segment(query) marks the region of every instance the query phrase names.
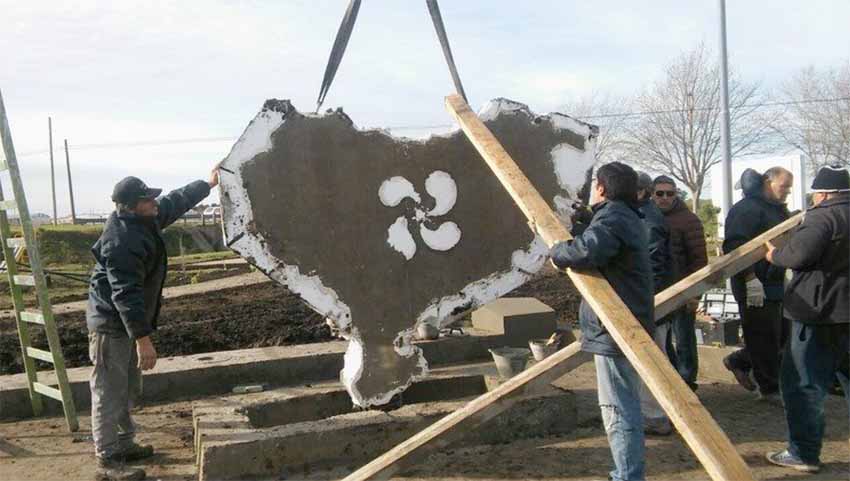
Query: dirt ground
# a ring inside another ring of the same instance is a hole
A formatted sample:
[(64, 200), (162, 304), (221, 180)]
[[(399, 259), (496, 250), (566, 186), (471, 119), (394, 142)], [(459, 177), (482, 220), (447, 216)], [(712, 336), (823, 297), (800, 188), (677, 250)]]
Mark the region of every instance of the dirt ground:
[[(234, 288), (166, 300), (161, 314), (158, 331), (153, 338), (158, 354), (162, 357), (247, 348), (316, 342), (330, 340), (330, 332), (322, 318), (284, 288), (274, 283), (264, 283), (245, 288)], [(72, 367), (89, 365), (87, 331), (84, 311), (58, 316), (59, 331), (67, 366)], [(21, 372), (20, 350), (13, 320), (0, 320), (0, 375)], [(39, 329), (32, 343), (37, 346), (46, 345), (46, 340)]]
[[(595, 378), (592, 364), (587, 364), (557, 382), (560, 386), (573, 390), (578, 398), (579, 428), (569, 435), (522, 440), (508, 444), (444, 450), (393, 479), (409, 481), (466, 481), (542, 479), (554, 481), (586, 481), (606, 479), (610, 464), (610, 457), (595, 398)], [(764, 458), (764, 453), (784, 447), (784, 415), (781, 407), (754, 402), (752, 394), (734, 385), (722, 384), (702, 384), (697, 394), (736, 446), (759, 480), (844, 480), (850, 477), (849, 467), (847, 408), (842, 397), (830, 396), (826, 404), (828, 426), (821, 474), (808, 475), (770, 465)], [(93, 476), (92, 446), (89, 437), (88, 416), (81, 416), (81, 433), (72, 435), (67, 432), (61, 417), (0, 424), (0, 477), (3, 481), (90, 480)], [(155, 444), (158, 454), (146, 463), (138, 464), (148, 472), (148, 479), (170, 481), (195, 479), (192, 448), (191, 403), (186, 401), (144, 407), (134, 416), (141, 428), (138, 441)], [(710, 479), (680, 437), (675, 435), (668, 437), (652, 437), (647, 440), (647, 479), (651, 481), (702, 481)], [(292, 480), (305, 479), (318, 480), (340, 479), (356, 466), (340, 466), (337, 470), (312, 473), (307, 477), (286, 473), (271, 479)]]
[[(330, 332), (322, 317), (313, 311), (287, 289), (274, 283), (264, 283), (245, 288), (234, 288), (167, 300), (163, 304), (158, 331), (153, 337), (158, 354), (163, 357), (248, 348), (309, 343), (331, 340)], [(566, 276), (551, 270), (513, 292), (510, 296), (532, 296), (553, 307), (563, 320), (576, 320), (579, 297)], [(87, 332), (84, 313), (78, 312), (56, 316), (67, 367), (89, 366)], [(20, 350), (14, 320), (0, 318), (0, 375), (22, 372)], [(46, 340), (39, 329), (33, 329), (34, 335), (33, 344), (37, 347), (46, 346)], [(246, 269), (228, 269), (231, 275), (244, 274)], [(221, 274), (209, 274), (203, 280), (220, 278)], [(181, 284), (175, 280), (171, 285)], [(190, 276), (194, 273), (190, 271), (185, 275)], [(184, 275), (176, 271), (175, 276)]]

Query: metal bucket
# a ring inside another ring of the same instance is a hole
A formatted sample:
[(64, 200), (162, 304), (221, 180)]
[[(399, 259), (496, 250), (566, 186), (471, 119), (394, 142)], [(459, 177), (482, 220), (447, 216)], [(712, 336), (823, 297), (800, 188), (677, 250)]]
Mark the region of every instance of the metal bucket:
[(500, 348), (488, 349), (493, 357), (499, 374), (504, 380), (512, 377), (524, 370), (528, 361), (530, 350), (525, 348), (502, 347)]
[(557, 351), (557, 344), (551, 344), (547, 345), (549, 339), (533, 339), (529, 341), (529, 346), (534, 359), (539, 362)]

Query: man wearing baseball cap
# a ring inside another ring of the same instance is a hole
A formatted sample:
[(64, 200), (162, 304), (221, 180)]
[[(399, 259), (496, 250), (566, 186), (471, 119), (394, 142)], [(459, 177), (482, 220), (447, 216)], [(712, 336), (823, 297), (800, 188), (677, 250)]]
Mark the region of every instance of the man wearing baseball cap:
[(156, 365), (157, 354), (150, 337), (155, 330), (161, 305), (161, 294), (167, 271), (167, 255), (161, 231), (205, 198), (218, 183), (218, 165), (212, 170), (209, 181), (198, 180), (157, 199), (163, 190), (149, 187), (137, 177), (128, 177), (115, 184), (112, 196), (116, 209), (107, 220), (102, 234), (92, 249), (96, 262), (91, 278), (86, 316), (89, 333), (89, 355), (94, 366), (90, 380), (92, 411), (92, 433), (97, 461), (96, 480), (143, 480), (146, 475), (142, 469), (127, 467), (124, 463), (153, 456), (153, 447), (134, 443), (135, 425), (129, 412), (141, 393), (141, 371), (152, 369)]
[(778, 249), (768, 242), (766, 258), (772, 265), (793, 269), (793, 277), (785, 289), (784, 302), (784, 316), (792, 321), (790, 338), (785, 348), (780, 370), (780, 390), (785, 410), (788, 429), (788, 447), (784, 450), (766, 454), (771, 463), (805, 472), (817, 472), (820, 468), (820, 455), (825, 427), (824, 400), (837, 374), (850, 404), (850, 387), (846, 373), (840, 373), (839, 366), (850, 348), (850, 282), (847, 277), (850, 270), (850, 175), (846, 169), (826, 166), (818, 172), (812, 186), (812, 207), (807, 210), (803, 221), (790, 235), (786, 243)]

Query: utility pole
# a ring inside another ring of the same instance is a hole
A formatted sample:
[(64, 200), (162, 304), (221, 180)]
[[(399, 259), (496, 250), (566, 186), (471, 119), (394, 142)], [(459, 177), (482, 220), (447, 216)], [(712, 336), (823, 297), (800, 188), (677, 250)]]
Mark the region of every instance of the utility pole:
[(69, 155), (68, 140), (64, 138), (64, 144), (65, 152), (68, 183), (70, 197), (71, 215), (71, 219), (72, 225), (76, 225), (76, 217), (75, 210), (74, 197), (72, 183), (72, 178), (70, 166)]
[(720, 53), (721, 81), (721, 138), (722, 158), (721, 181), (722, 185), (721, 210), (719, 221), (719, 237), (723, 237), (726, 216), (731, 208), (732, 200), (732, 181), (730, 131), (729, 97), (728, 88), (728, 71), (726, 29), (726, 10), (725, 0), (719, 0), (720, 12)]
[(48, 117), (49, 141), (50, 170), (51, 176), (52, 201), (53, 211), (53, 224), (58, 225), (57, 212), (56, 192), (55, 185), (54, 160), (53, 149), (52, 126), (52, 121), (51, 117)]

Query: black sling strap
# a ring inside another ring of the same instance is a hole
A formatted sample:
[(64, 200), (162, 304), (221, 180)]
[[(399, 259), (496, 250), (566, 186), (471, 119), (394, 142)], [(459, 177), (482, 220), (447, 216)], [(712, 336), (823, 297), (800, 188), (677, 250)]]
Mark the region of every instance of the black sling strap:
[[(339, 28), (330, 54), (317, 101), (316, 113), (322, 105), (333, 81), (349, 41), (360, 8), (361, 0), (351, 0)], [(466, 95), (459, 77), (438, 5), (437, 0), (426, 0), (430, 14), (457, 92), (467, 101)]]
[(434, 25), (437, 36), (439, 40), (456, 89), (458, 94), (468, 103), (468, 100), (459, 77), (447, 36), (444, 24), (441, 15), (437, 0), (426, 0), (427, 5)]
[(329, 90), (343, 56), (353, 29), (360, 8), (361, 0), (351, 0), (342, 21), (336, 36), (325, 71), (317, 102), (316, 113), (320, 109)]

